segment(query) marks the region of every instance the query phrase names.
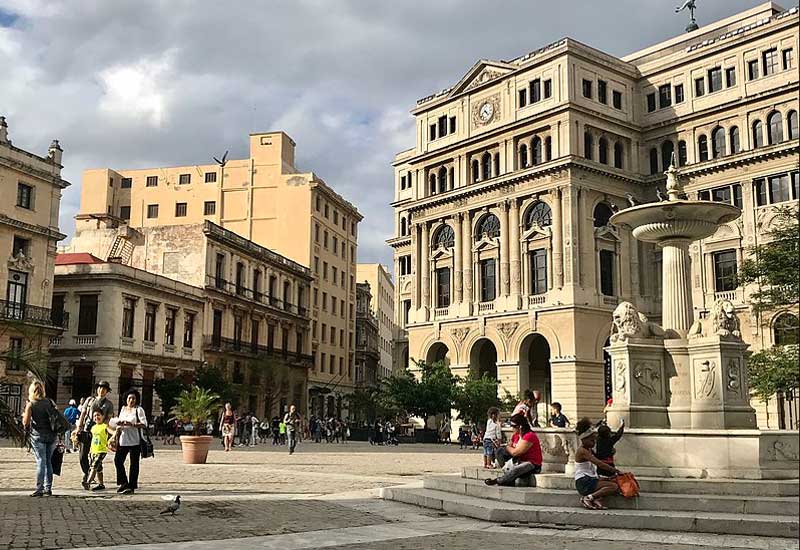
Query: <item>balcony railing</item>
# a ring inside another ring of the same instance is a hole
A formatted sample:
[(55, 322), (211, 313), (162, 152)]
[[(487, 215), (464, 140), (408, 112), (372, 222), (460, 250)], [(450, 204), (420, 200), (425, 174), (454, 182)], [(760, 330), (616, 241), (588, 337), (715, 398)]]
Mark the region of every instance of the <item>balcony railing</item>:
[(84, 335), (74, 336), (74, 344), (77, 346), (92, 346), (97, 344), (97, 336), (95, 335), (88, 336)]
[(69, 316), (67, 312), (53, 310), (21, 303), (0, 300), (0, 320), (13, 321), (17, 321), (22, 323), (64, 329), (68, 327)]
[(478, 309), (479, 313), (485, 313), (494, 311), (495, 306), (493, 301), (488, 301), (486, 302), (480, 302), (478, 306)]
[(281, 359), (290, 363), (310, 367), (313, 363), (313, 355), (285, 351), (280, 349), (270, 348), (256, 343), (211, 335), (204, 337), (204, 348), (207, 350), (240, 354), (251, 357), (265, 356), (277, 359)]
[(441, 307), (439, 308), (435, 308), (434, 313), (435, 320), (436, 319), (442, 319), (448, 317), (449, 313), (449, 307)]
[(531, 309), (540, 306), (545, 305), (547, 298), (546, 294), (537, 294), (528, 296), (528, 308)]
[(249, 301), (256, 302), (277, 309), (304, 317), (308, 317), (308, 312), (307, 308), (299, 306), (290, 303), (273, 296), (251, 289), (239, 284), (208, 274), (206, 277), (206, 286), (210, 288), (214, 288)]
[(737, 290), (731, 290), (729, 291), (720, 291), (714, 293), (715, 300), (726, 300), (736, 304), (737, 300)]

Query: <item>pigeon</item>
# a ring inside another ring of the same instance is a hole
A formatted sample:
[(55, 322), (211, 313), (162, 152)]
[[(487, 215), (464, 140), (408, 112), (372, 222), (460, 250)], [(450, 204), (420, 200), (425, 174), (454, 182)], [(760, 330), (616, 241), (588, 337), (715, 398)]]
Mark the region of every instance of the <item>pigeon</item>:
[(631, 207), (636, 206), (638, 205), (638, 201), (634, 198), (632, 194), (628, 193), (626, 193), (626, 195), (628, 202)]
[(612, 203), (610, 203), (610, 207), (612, 211), (612, 212), (616, 213), (619, 212), (619, 208), (616, 204)]
[(174, 516), (176, 512), (180, 510), (181, 504), (180, 497), (179, 495), (175, 497), (174, 501), (169, 504), (166, 509), (162, 510), (159, 515), (169, 514), (168, 513)]
[(656, 188), (656, 193), (658, 200), (662, 202), (668, 200), (668, 197), (662, 192), (660, 188)]

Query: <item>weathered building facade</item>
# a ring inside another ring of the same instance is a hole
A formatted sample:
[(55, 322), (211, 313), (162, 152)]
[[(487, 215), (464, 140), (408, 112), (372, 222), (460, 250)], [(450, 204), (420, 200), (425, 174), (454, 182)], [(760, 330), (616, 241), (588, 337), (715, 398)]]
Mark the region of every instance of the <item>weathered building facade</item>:
[(390, 376), (395, 368), (394, 341), (396, 330), (394, 302), (395, 298), (394, 285), (390, 274), (382, 264), (357, 264), (357, 282), (361, 283), (365, 282), (369, 284), (371, 294), (370, 309), (378, 322), (378, 345), (379, 350), (378, 378), (384, 378)]
[(396, 236), (388, 242), (394, 248), (399, 325), (406, 327), (410, 359), (448, 361), (454, 373), (486, 372), (498, 378), (503, 390), (515, 393), (530, 387), (542, 390), (543, 406), (557, 399), (569, 417), (600, 417), (606, 400), (612, 396), (606, 348), (614, 308), (621, 301), (630, 301), (656, 321), (660, 318), (660, 251), (607, 222), (612, 214), (632, 202), (654, 201), (673, 153), (689, 195), (735, 203), (744, 215), (691, 249), (695, 315), (703, 315), (719, 297), (736, 304), (746, 340), (756, 349), (781, 342), (776, 326), (797, 325), (797, 311), (780, 311), (758, 318), (751, 315), (747, 296), (751, 289), (737, 287), (735, 274), (749, 246), (760, 242), (776, 207), (798, 201), (798, 9), (783, 11), (770, 2), (619, 59), (567, 38), (510, 61), (479, 61), (454, 87), (420, 100), (414, 110), (418, 138), (414, 147), (395, 156)]
[(380, 346), (379, 323), (378, 319), (373, 312), (371, 304), (373, 297), (370, 284), (359, 282), (356, 288), (357, 295), (356, 306), (356, 387), (364, 389), (378, 387), (380, 372)]

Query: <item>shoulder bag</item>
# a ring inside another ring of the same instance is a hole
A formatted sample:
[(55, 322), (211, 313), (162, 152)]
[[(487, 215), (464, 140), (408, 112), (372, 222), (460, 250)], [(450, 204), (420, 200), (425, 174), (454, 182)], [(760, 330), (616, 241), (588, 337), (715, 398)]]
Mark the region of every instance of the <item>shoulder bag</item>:
[(72, 427), (69, 422), (61, 411), (60, 412), (52, 400), (49, 400), (51, 406), (47, 411), (50, 427), (52, 432), (59, 435), (63, 434)]
[[(150, 431), (146, 427), (143, 431), (141, 427), (139, 428), (140, 444), (140, 455), (142, 459), (147, 458), (154, 457), (154, 447), (148, 433)], [(136, 415), (137, 423), (139, 422), (138, 414), (139, 408), (137, 405), (136, 411)]]
[(621, 495), (626, 498), (632, 498), (639, 495), (639, 484), (632, 473), (628, 472), (617, 475), (615, 479), (619, 486)]

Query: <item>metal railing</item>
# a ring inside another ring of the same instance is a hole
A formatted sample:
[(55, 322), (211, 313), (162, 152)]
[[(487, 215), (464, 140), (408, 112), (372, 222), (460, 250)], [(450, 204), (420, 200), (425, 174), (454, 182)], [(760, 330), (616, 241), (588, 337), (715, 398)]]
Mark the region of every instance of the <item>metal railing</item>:
[(207, 273), (206, 278), (206, 286), (212, 288), (222, 291), (228, 294), (300, 316), (304, 317), (308, 315), (308, 310), (304, 307), (298, 306), (261, 292), (255, 291), (240, 284), (223, 279)]
[(0, 300), (0, 319), (10, 321), (17, 321), (22, 323), (38, 325), (49, 327), (66, 329), (68, 326), (69, 316), (67, 312), (53, 310), (46, 308), (4, 300)]
[(299, 364), (305, 366), (311, 366), (314, 360), (313, 355), (287, 351), (280, 349), (272, 348), (256, 343), (211, 335), (204, 337), (204, 348), (207, 350), (240, 354), (251, 357), (264, 356), (277, 359), (281, 359), (294, 364)]

